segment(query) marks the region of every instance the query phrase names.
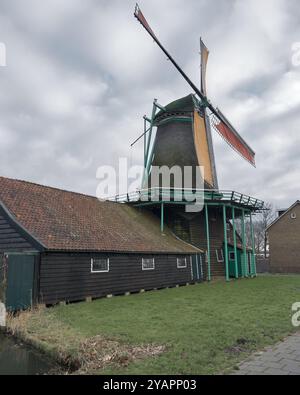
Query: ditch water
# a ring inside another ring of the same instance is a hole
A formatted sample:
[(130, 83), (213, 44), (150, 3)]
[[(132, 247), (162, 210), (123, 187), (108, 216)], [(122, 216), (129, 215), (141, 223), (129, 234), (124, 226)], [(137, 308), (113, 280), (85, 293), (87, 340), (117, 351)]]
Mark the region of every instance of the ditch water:
[(6, 335), (0, 332), (0, 375), (39, 375), (46, 374), (50, 372), (54, 372), (57, 367), (54, 363), (50, 361), (44, 356), (29, 347)]

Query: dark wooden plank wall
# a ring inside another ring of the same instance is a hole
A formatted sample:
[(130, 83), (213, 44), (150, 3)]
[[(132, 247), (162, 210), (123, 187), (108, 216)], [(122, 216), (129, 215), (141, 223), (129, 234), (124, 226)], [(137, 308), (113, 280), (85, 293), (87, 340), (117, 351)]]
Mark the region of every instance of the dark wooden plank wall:
[(30, 243), (24, 239), (5, 217), (3, 213), (0, 210), (0, 252), (8, 252), (12, 251), (16, 252), (29, 251), (35, 250)]
[[(187, 268), (183, 269), (177, 269), (177, 258), (182, 255), (154, 255), (150, 257), (155, 257), (155, 270), (142, 271), (142, 257), (148, 258), (149, 256), (145, 256), (134, 254), (112, 254), (108, 255), (100, 254), (84, 254), (80, 253), (76, 254), (64, 253), (42, 253), (41, 258), (40, 281), (40, 303), (52, 304), (62, 301), (75, 301), (84, 299), (88, 297), (96, 298), (110, 294), (121, 294), (127, 292), (136, 292), (142, 289), (148, 290), (155, 288), (161, 288), (183, 284), (191, 282), (191, 275), (190, 256), (187, 256), (188, 262)], [(91, 273), (91, 258), (106, 257), (110, 258), (110, 271), (107, 273)]]

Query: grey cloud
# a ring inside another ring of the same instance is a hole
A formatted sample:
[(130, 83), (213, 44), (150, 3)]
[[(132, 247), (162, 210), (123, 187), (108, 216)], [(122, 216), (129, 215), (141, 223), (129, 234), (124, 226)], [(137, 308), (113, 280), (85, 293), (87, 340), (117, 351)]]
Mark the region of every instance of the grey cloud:
[[(95, 195), (97, 181), (95, 177), (97, 166), (117, 163), (118, 158), (126, 156), (134, 163), (142, 163), (142, 143), (130, 150), (129, 145), (142, 131), (142, 116), (150, 111), (154, 96), (163, 104), (190, 93), (190, 89), (133, 18), (134, 1), (114, 0), (28, 0), (22, 4), (16, 0), (3, 0), (0, 5), (0, 41), (7, 43), (8, 67), (0, 69), (0, 175), (34, 181)], [(218, 136), (214, 135), (219, 181), (222, 188), (238, 190), (272, 201), (279, 206), (284, 206), (299, 198), (300, 190), (295, 181), (299, 178), (299, 114), (297, 85), (300, 73), (291, 65), (291, 46), (294, 41), (300, 41), (299, 8), (297, 0), (266, 0), (262, 2), (257, 0), (220, 0), (216, 2), (205, 0), (179, 0), (149, 1), (141, 0), (140, 5), (161, 39), (195, 82), (199, 83), (199, 39), (201, 35), (211, 51), (208, 72), (208, 88), (211, 99), (222, 108), (248, 142), (257, 150), (257, 169), (253, 169), (228, 147)]]

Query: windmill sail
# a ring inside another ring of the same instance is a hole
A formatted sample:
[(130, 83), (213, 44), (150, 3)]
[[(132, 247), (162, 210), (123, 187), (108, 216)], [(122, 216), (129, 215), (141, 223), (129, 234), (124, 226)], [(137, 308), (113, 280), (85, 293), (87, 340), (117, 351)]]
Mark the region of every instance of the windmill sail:
[(162, 50), (166, 54), (168, 58), (202, 101), (203, 106), (209, 108), (213, 116), (212, 126), (224, 139), (229, 145), (251, 164), (255, 167), (255, 153), (238, 133), (235, 129), (220, 111), (213, 106), (210, 101), (207, 100), (206, 93), (206, 69), (209, 52), (201, 39), (201, 59), (202, 57), (201, 66), (201, 89), (198, 88), (188, 77), (160, 42), (141, 11), (138, 5), (136, 5), (134, 15)]
[(211, 154), (207, 136), (207, 129), (206, 125), (205, 114), (201, 117), (198, 111), (194, 109), (194, 120), (193, 118), (194, 124), (194, 139), (195, 147), (199, 165), (202, 167), (201, 172), (202, 172), (202, 176), (205, 182), (212, 188), (216, 188), (215, 179), (216, 178), (213, 172), (213, 161), (211, 157)]
[(183, 77), (197, 94), (202, 98), (203, 98), (203, 96), (200, 91), (196, 86), (188, 77), (184, 72), (179, 66), (174, 59), (169, 53), (163, 46), (160, 42), (157, 37), (154, 33), (139, 7), (137, 3), (134, 14), (134, 15), (150, 35), (153, 39), (166, 55), (171, 62)]
[(255, 166), (255, 154), (254, 152), (240, 135), (230, 123), (219, 109), (216, 109), (216, 111), (212, 118), (212, 126), (231, 147), (252, 165)]
[(205, 97), (207, 96), (206, 83), (206, 76), (207, 64), (208, 60), (209, 52), (207, 48), (203, 42), (201, 38), (200, 40), (201, 56), (201, 92)]

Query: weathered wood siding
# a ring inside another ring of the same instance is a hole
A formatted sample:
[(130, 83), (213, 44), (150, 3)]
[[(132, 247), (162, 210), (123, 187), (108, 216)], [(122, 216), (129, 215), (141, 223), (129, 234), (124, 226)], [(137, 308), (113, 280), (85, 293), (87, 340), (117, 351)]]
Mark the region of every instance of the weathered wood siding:
[[(110, 294), (121, 294), (127, 292), (136, 292), (142, 289), (149, 290), (155, 288), (162, 288), (179, 284), (184, 284), (191, 281), (191, 269), (189, 257), (187, 254), (187, 268), (181, 269), (177, 269), (177, 258), (183, 255), (157, 255), (149, 256), (133, 254), (110, 254), (58, 253), (43, 253), (41, 257), (40, 280), (40, 303), (52, 304), (62, 301), (75, 301), (84, 299), (88, 297), (96, 298)], [(91, 273), (91, 258), (105, 258), (109, 257), (110, 267), (109, 273)], [(142, 257), (146, 258), (155, 257), (155, 270), (142, 270)]]
[(34, 250), (33, 246), (27, 241), (25, 239), (14, 227), (6, 217), (0, 207), (0, 252), (6, 252), (15, 251), (19, 252), (26, 251), (30, 251)]

